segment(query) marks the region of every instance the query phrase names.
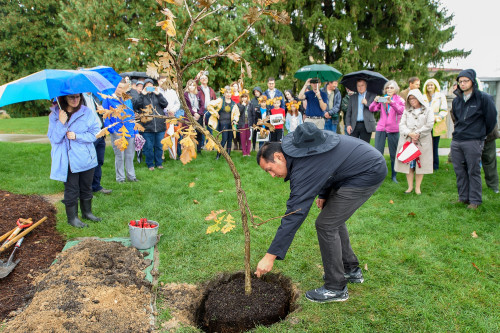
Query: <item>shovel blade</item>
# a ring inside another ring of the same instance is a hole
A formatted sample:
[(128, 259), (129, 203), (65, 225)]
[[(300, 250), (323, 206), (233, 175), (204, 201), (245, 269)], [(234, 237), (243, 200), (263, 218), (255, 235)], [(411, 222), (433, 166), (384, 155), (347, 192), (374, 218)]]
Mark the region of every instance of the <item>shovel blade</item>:
[(4, 263), (0, 261), (0, 279), (4, 278), (9, 275), (11, 271), (15, 268), (15, 266), (19, 263), (20, 259), (15, 260), (17, 261), (11, 262), (13, 261)]

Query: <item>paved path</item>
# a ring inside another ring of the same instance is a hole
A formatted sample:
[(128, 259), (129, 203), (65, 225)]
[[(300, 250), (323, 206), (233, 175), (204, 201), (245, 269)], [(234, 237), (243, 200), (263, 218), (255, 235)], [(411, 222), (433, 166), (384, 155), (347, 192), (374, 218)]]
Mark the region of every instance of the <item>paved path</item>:
[[(13, 142), (34, 143), (50, 143), (49, 139), (48, 139), (47, 135), (42, 135), (20, 134), (0, 134), (0, 142), (4, 141), (5, 142)], [(111, 140), (109, 135), (106, 138), (106, 142), (107, 144), (111, 144)]]

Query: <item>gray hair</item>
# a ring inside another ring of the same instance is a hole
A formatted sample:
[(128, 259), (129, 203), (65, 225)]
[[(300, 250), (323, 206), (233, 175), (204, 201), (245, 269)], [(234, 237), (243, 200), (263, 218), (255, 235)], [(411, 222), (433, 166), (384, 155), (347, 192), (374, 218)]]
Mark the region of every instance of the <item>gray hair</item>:
[(395, 88), (394, 94), (398, 94), (400, 90), (399, 86), (395, 80), (389, 80), (389, 81), (385, 83), (383, 90), (385, 93), (385, 91), (389, 85), (393, 85)]

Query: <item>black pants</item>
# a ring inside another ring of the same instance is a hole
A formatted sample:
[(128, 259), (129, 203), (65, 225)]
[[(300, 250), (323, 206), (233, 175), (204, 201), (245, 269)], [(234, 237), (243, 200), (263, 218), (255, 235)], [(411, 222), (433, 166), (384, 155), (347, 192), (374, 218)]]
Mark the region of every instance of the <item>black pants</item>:
[(97, 156), (98, 165), (95, 168), (92, 183), (92, 192), (96, 192), (102, 189), (101, 182), (102, 172), (102, 168), (101, 168), (104, 162), (105, 150), (106, 145), (105, 141), (105, 137), (102, 137), (97, 139), (94, 143), (95, 148)]
[(359, 265), (359, 261), (351, 247), (349, 236), (345, 222), (350, 218), (359, 207), (369, 199), (382, 183), (376, 185), (362, 188), (350, 188), (342, 187), (337, 190), (332, 190), (327, 199), (323, 208), (316, 221), (316, 227), (319, 244), (325, 275), (325, 288), (331, 290), (340, 290), (344, 288), (347, 282), (344, 276), (344, 272), (350, 272)]
[(438, 170), (439, 168), (439, 156), (438, 152), (439, 146), (440, 136), (432, 136), (433, 150), (433, 170)]
[(281, 142), (283, 135), (283, 129), (276, 129), (272, 132), (270, 132), (270, 142)]
[(364, 122), (356, 122), (356, 124), (350, 136), (358, 138), (368, 143), (370, 143), (371, 136), (371, 132), (367, 132)]
[(76, 173), (71, 172), (70, 168), (68, 168), (68, 175), (67, 180), (64, 184), (64, 198), (62, 202), (66, 205), (73, 205), (77, 203), (79, 198), (85, 200), (93, 198), (92, 187), (92, 182), (94, 175), (94, 169)]

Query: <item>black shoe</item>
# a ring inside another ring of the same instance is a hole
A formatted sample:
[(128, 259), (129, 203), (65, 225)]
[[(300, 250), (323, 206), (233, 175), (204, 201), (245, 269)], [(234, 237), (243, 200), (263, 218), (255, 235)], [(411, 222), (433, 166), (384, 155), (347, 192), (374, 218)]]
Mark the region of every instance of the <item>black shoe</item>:
[(78, 203), (76, 203), (72, 205), (65, 205), (68, 222), (70, 225), (77, 228), (81, 228), (88, 227), (88, 225), (82, 222), (78, 217)]
[(129, 182), (136, 182), (140, 181), (136, 178), (132, 179), (128, 179)]
[(349, 298), (348, 294), (347, 285), (341, 290), (328, 290), (323, 286), (313, 290), (306, 291), (305, 297), (309, 300), (313, 302), (324, 303), (338, 301), (345, 301)]
[(217, 153), (216, 158), (216, 160), (219, 160), (221, 154), (219, 153)]
[(83, 219), (92, 220), (90, 221), (98, 222), (102, 220), (101, 218), (95, 216), (92, 212), (92, 207), (91, 205), (92, 199), (81, 199), (80, 201), (82, 216)]
[(363, 283), (364, 279), (362, 273), (362, 271), (360, 267), (357, 267), (348, 273), (345, 273), (344, 276), (350, 283)]

